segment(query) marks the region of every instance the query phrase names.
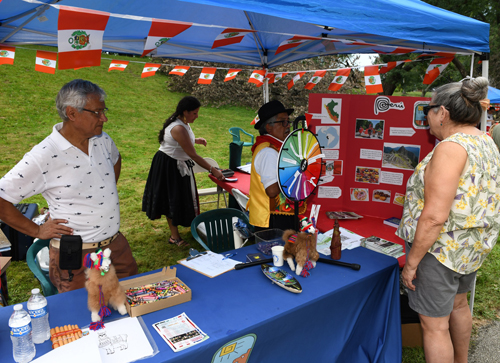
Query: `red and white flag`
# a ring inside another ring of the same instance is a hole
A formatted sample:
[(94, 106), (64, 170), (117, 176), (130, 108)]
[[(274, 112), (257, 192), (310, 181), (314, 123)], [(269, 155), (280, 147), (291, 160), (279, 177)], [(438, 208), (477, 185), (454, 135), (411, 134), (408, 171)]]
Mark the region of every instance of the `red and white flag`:
[(155, 63), (146, 63), (143, 69), (142, 73), (141, 78), (145, 78), (147, 77), (154, 76), (157, 70), (160, 68), (161, 64)]
[(401, 64), (407, 62), (411, 62), (411, 60), (409, 58), (408, 60), (398, 61), (388, 62), (386, 66), (382, 66), (379, 71), (379, 74), (384, 74), (388, 72)]
[(275, 55), (276, 55), (288, 49), (296, 47), (301, 44), (307, 41), (314, 40), (324, 40), (324, 38), (318, 37), (303, 36), (295, 35), (295, 36), (286, 40), (281, 43), (280, 44), (277, 49)]
[(233, 28), (226, 28), (222, 33), (217, 36), (212, 46), (212, 49), (219, 47), (226, 46), (232, 44), (240, 43), (246, 34), (251, 33), (256, 31), (253, 30)]
[(253, 83), (257, 85), (257, 87), (261, 87), (263, 84), (266, 72), (265, 70), (254, 70), (250, 77), (248, 81), (249, 83)]
[(176, 66), (168, 73), (171, 74), (182, 76), (189, 70), (190, 66)]
[(298, 72), (288, 83), (287, 87), (289, 91), (294, 85), (306, 72)]
[(340, 69), (337, 71), (335, 76), (328, 88), (328, 90), (333, 91), (338, 91), (343, 86), (347, 79), (351, 71), (351, 68), (343, 68), (345, 69)]
[(163, 19), (153, 19), (151, 25), (145, 45), (144, 50), (141, 56), (142, 57), (146, 55), (152, 51), (168, 41), (175, 36), (181, 33), (190, 27), (191, 27), (192, 23), (162, 20)]
[(288, 72), (284, 73), (268, 73), (266, 77), (269, 79), (268, 84), (272, 84), (277, 82), (288, 74)]
[(406, 54), (412, 52), (413, 52), (417, 49), (412, 48), (396, 47), (395, 49), (389, 52), (386, 52), (375, 49), (372, 49), (376, 52), (380, 54)]
[(93, 66), (100, 66), (104, 31), (106, 27), (110, 14), (105, 12), (70, 7), (61, 5), (60, 7), (58, 21), (58, 57), (59, 55), (58, 69), (69, 69)]
[(365, 89), (367, 94), (378, 93), (384, 92), (383, 91), (380, 75), (378, 69), (378, 64), (373, 66), (364, 66)]
[(235, 79), (237, 75), (241, 70), (242, 69), (229, 69), (229, 70), (225, 78), (224, 82), (226, 82)]
[(202, 70), (198, 80), (198, 84), (211, 84), (211, 83), (216, 71), (216, 68), (214, 67), (204, 67)]
[(35, 71), (43, 72), (44, 73), (55, 74), (55, 69), (57, 61), (57, 53), (53, 52), (37, 50), (36, 54), (36, 58)]
[(15, 53), (15, 47), (0, 45), (0, 64), (9, 64), (13, 65), (14, 61)]
[(251, 125), (254, 125), (259, 122), (260, 119), (258, 115), (256, 116), (254, 116), (256, 117), (252, 120)]
[(448, 58), (439, 58), (432, 60), (427, 69), (424, 77), (423, 84), (429, 85), (433, 83), (436, 78), (440, 75), (453, 59), (455, 57), (452, 57)]
[(321, 71), (316, 71), (312, 78), (310, 80), (305, 86), (304, 88), (310, 90), (311, 90), (319, 83), (326, 73), (326, 71), (324, 70), (319, 70)]
[(127, 66), (129, 63), (129, 61), (116, 60), (112, 60), (109, 67), (108, 72), (112, 70), (124, 71)]

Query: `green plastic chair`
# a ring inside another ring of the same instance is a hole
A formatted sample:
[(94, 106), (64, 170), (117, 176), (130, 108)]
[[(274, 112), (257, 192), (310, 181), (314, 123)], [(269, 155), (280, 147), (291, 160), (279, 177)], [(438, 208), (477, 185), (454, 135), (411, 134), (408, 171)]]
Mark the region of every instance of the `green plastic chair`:
[(33, 243), (29, 248), (27, 252), (26, 259), (28, 266), (35, 276), (40, 282), (44, 296), (49, 296), (53, 295), (58, 294), (58, 290), (51, 282), (48, 276), (40, 267), (36, 260), (36, 256), (39, 251), (43, 248), (49, 246), (50, 240), (45, 240), (35, 239)]
[(230, 129), (229, 127), (229, 132), (233, 137), (233, 142), (241, 141), (240, 138), (240, 133), (242, 133), (251, 137), (251, 142), (243, 142), (243, 146), (252, 146), (254, 142), (254, 135), (251, 134), (247, 132), (241, 128), (237, 127), (231, 127)]
[[(205, 250), (209, 250), (214, 252), (219, 253), (235, 249), (233, 230), (233, 217), (237, 217), (249, 225), (249, 220), (246, 214), (239, 210), (231, 208), (222, 208), (205, 212), (195, 217), (191, 224), (191, 233), (195, 240), (200, 243)], [(197, 228), (202, 223), (206, 232), (206, 244), (199, 235)]]

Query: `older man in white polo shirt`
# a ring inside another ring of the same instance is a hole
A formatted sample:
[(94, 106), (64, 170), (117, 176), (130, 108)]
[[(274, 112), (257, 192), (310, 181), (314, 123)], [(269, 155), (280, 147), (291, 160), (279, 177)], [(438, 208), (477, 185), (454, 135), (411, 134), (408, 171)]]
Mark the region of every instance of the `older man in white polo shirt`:
[[(50, 279), (60, 292), (72, 290), (83, 287), (85, 282), (84, 267), (73, 271), (74, 276), (70, 279), (67, 271), (59, 269), (59, 242), (62, 235), (80, 235), (83, 242), (83, 255), (102, 247), (110, 248), (112, 261), (120, 278), (136, 274), (138, 269), (127, 240), (119, 231), (120, 223), (120, 213), (118, 195), (116, 184), (121, 171), (121, 156), (114, 142), (102, 129), (107, 120), (105, 102), (106, 94), (100, 87), (88, 81), (77, 79), (65, 84), (57, 95), (56, 104), (59, 115), (63, 121), (53, 127), (52, 133), (25, 155), (21, 161), (0, 180), (0, 218), (8, 225), (22, 233), (42, 239), (51, 239), (49, 271)], [(12, 205), (36, 194), (42, 194), (49, 206), (49, 220), (40, 227), (24, 216)]]

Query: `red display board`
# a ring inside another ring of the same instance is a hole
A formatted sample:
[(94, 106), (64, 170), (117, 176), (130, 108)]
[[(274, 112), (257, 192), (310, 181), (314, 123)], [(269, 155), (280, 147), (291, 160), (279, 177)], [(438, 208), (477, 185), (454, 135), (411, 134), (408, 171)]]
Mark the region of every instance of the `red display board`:
[(380, 218), (401, 217), (407, 180), (412, 174), (416, 165), (435, 147), (436, 139), (429, 133), (427, 121), (423, 113), (423, 107), (429, 103), (430, 98), (328, 94), (311, 94), (309, 101), (309, 113), (313, 114), (312, 120), (308, 126), (317, 136), (325, 156), (325, 174), (314, 195), (309, 198), (309, 203), (321, 204), (321, 213), (328, 211), (352, 211), (365, 216), (371, 216)]

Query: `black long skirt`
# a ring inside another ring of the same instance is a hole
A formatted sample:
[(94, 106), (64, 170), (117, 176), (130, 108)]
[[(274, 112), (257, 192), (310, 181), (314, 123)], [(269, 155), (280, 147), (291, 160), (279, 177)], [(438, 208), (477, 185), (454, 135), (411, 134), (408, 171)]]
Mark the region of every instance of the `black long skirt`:
[[(189, 169), (191, 174), (182, 177), (177, 167), (177, 160), (170, 157), (161, 151), (157, 151), (153, 159), (149, 173), (143, 196), (142, 209), (151, 220), (159, 219), (164, 215), (172, 220), (174, 226), (179, 226), (190, 227), (191, 223), (195, 216), (199, 214), (199, 204), (196, 185), (191, 166)], [(191, 177), (194, 183), (195, 197), (193, 198), (191, 183)]]

